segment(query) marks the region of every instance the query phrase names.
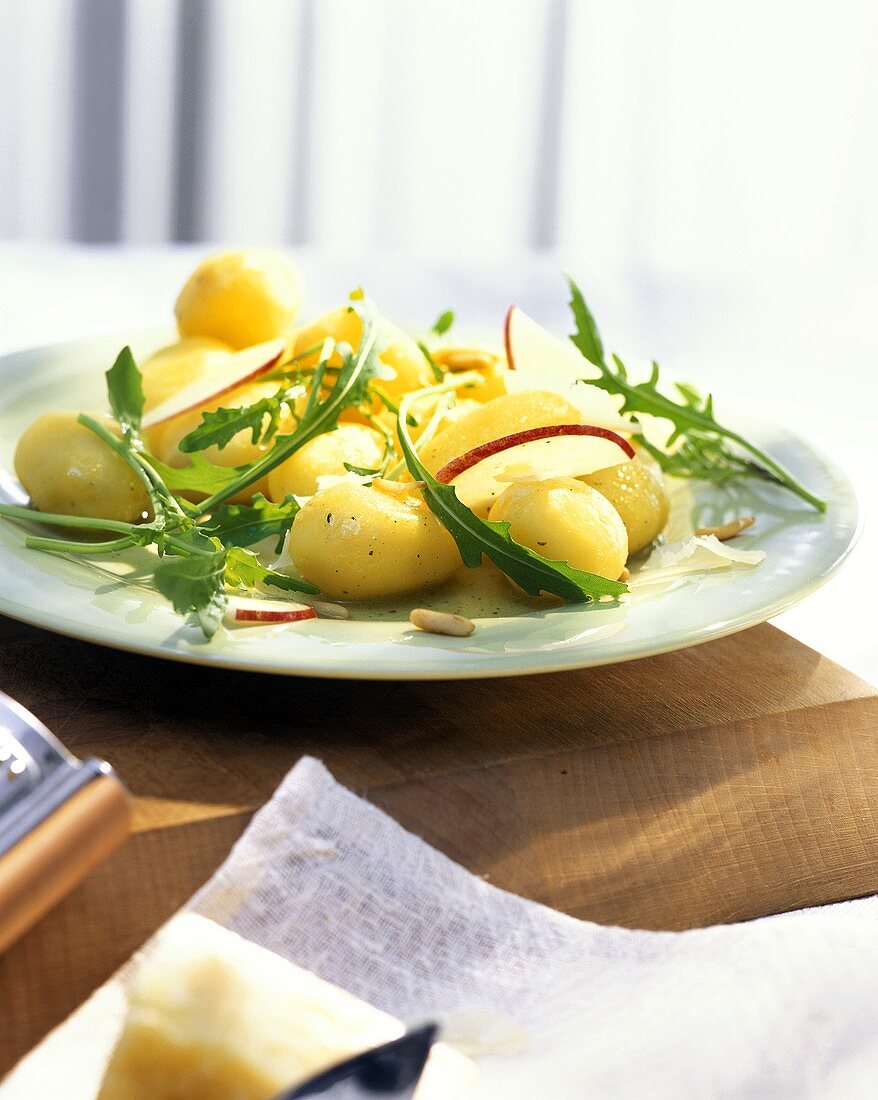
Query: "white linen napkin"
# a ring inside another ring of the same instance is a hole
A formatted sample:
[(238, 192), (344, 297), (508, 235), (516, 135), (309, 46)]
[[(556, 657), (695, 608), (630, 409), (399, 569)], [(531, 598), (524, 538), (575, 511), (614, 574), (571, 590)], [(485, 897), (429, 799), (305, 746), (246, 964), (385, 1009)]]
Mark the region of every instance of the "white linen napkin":
[[(472, 1098), (579, 1100), (594, 1097), (872, 1097), (878, 1073), (878, 898), (679, 934), (633, 931), (582, 922), (500, 890), (461, 868), (335, 781), (320, 762), (306, 757), (294, 768), (190, 907), (398, 1017), (412, 1021), (436, 1018), (445, 1023), (447, 1039), (482, 1057)], [(2, 1098), (47, 1096), (47, 1065), (59, 1067), (66, 1100), (87, 1100), (119, 1025), (124, 970), (22, 1062), (0, 1089)]]

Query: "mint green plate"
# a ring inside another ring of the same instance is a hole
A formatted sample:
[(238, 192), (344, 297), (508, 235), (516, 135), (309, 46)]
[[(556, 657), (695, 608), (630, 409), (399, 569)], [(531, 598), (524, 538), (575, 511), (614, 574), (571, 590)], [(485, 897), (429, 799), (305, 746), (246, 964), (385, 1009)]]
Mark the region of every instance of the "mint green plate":
[[(316, 619), (294, 625), (221, 630), (208, 642), (197, 627), (185, 624), (156, 592), (124, 583), (87, 563), (25, 549), (22, 527), (0, 521), (0, 613), (75, 638), (158, 657), (246, 670), (305, 676), (375, 679), (459, 679), (531, 674), (626, 661), (687, 647), (739, 631), (775, 616), (812, 592), (838, 568), (857, 540), (858, 516), (853, 489), (843, 473), (810, 445), (780, 427), (738, 415), (734, 423), (785, 464), (811, 489), (830, 503), (821, 516), (789, 494), (754, 483), (723, 491), (696, 485), (677, 497), (677, 521), (709, 524), (752, 513), (758, 522), (735, 546), (766, 551), (762, 565), (686, 578), (665, 589), (636, 596), (623, 607), (571, 606), (477, 619), (476, 633), (464, 639), (428, 635), (411, 629), (404, 613), (364, 621)], [(6, 493), (15, 492), (10, 473), (16, 438), (38, 414), (57, 408), (104, 409), (103, 372), (119, 350), (120, 338), (113, 336), (17, 352), (0, 359), (0, 469), (6, 471)], [(147, 351), (159, 341), (145, 338), (135, 350)], [(427, 593), (419, 601), (430, 606)]]

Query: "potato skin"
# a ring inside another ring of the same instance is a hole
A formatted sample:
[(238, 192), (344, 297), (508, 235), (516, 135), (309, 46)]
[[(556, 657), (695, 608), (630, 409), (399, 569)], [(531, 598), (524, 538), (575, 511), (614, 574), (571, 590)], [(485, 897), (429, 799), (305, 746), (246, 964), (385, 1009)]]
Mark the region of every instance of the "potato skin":
[(336, 430), (322, 434), (303, 446), (288, 459), (268, 474), (268, 497), (279, 502), (288, 494), (303, 496), (314, 494), (318, 488), (318, 477), (322, 475), (342, 476), (346, 473), (345, 462), (361, 468), (373, 469), (378, 467), (384, 457), (384, 442), (379, 432), (368, 426), (356, 423), (343, 423)]
[(288, 537), (288, 551), (293, 562), (304, 578), (319, 586), (324, 593), (335, 598), (361, 600), (389, 597), (434, 586), (449, 578), (462, 564), (455, 542), (429, 510), (417, 492), (402, 495), (352, 481), (337, 483), (316, 494), (299, 512)]
[[(420, 458), (431, 473), (435, 473), (441, 466), (481, 444), (525, 429), (569, 423), (580, 423), (582, 418), (578, 409), (560, 395), (547, 391), (507, 394), (489, 401), (444, 427), (420, 450)], [(470, 397), (468, 390), (461, 397)]]
[(286, 335), (290, 332), (300, 305), (300, 280), (297, 268), (284, 254), (268, 249), (252, 249), (214, 253), (200, 263), (181, 290), (174, 308), (181, 337), (211, 337), (237, 349)]
[[(142, 483), (121, 457), (87, 427), (77, 422), (78, 412), (59, 411), (43, 414), (27, 429), (19, 440), (14, 457), (15, 472), (35, 507), (44, 512), (106, 519), (137, 523), (150, 514), (150, 502)], [(104, 422), (108, 429), (119, 435), (118, 425), (108, 417)]]
[(510, 521), (510, 535), (514, 540), (550, 559), (566, 561), (573, 567), (616, 581), (622, 572), (628, 555), (627, 533), (618, 512), (597, 490), (577, 479), (559, 477), (543, 481), (514, 484), (505, 489), (490, 508), (489, 517), (492, 521)]
[(660, 535), (668, 520), (669, 503), (662, 476), (658, 466), (647, 466), (639, 458), (628, 462), (583, 476), (580, 480), (596, 489), (614, 506), (624, 523), (628, 536), (629, 554), (635, 554), (650, 544)]

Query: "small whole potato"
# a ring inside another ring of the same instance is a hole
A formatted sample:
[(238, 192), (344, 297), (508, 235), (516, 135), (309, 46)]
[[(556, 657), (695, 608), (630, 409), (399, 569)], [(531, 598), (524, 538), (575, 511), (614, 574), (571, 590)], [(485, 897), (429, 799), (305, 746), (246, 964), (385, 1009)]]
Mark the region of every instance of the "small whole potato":
[[(214, 398), (203, 406), (188, 411), (149, 429), (145, 435), (149, 452), (167, 465), (177, 468), (183, 468), (191, 464), (191, 454), (180, 450), (179, 444), (183, 437), (200, 425), (203, 413), (221, 408), (238, 408), (253, 404), (265, 397), (273, 396), (277, 391), (277, 383), (256, 381), (244, 384), (236, 389)], [(253, 462), (274, 445), (273, 442), (253, 444), (251, 431), (247, 429), (238, 432), (223, 449), (212, 445), (201, 452), (213, 464), (225, 467), (243, 465)], [(269, 476), (267, 475), (233, 498), (237, 502), (246, 502), (257, 492), (269, 495)], [(290, 433), (294, 427), (292, 417), (287, 413), (281, 417), (278, 434)]]
[[(569, 423), (581, 423), (580, 411), (564, 398), (550, 391), (534, 391), (525, 393), (506, 394), (479, 406), (440, 430), (420, 451), (420, 458), (432, 474), (448, 462), (481, 444), (527, 429)], [(460, 397), (469, 398), (474, 391), (462, 391)], [(418, 415), (417, 405), (413, 411)]]
[(302, 447), (288, 459), (268, 474), (268, 497), (279, 502), (288, 494), (302, 496), (313, 495), (318, 489), (318, 477), (324, 475), (343, 476), (346, 472), (345, 463), (364, 469), (377, 469), (384, 459), (384, 441), (380, 433), (373, 428), (357, 423), (343, 423), (335, 430), (318, 436)]
[(181, 337), (210, 337), (238, 349), (287, 335), (291, 330), (300, 305), (300, 279), (297, 267), (282, 253), (267, 249), (253, 249), (213, 253), (200, 263), (181, 290), (174, 308)]
[(647, 466), (639, 458), (583, 476), (580, 480), (593, 487), (609, 501), (620, 515), (627, 531), (630, 554), (635, 554), (650, 544), (661, 534), (668, 520), (669, 504), (662, 474), (657, 465)]
[[(137, 523), (150, 514), (150, 502), (143, 484), (125, 461), (91, 430), (77, 421), (78, 413), (71, 411), (45, 413), (27, 429), (19, 440), (14, 457), (15, 472), (35, 507), (43, 512), (114, 520)], [(116, 422), (107, 417), (104, 422), (109, 430), (119, 434)]]
[(140, 364), (144, 397), (144, 410), (148, 411), (157, 406), (183, 388), (200, 378), (214, 368), (223, 364), (232, 355), (232, 350), (220, 341), (207, 337), (191, 337), (162, 348)]
[(362, 600), (388, 597), (433, 586), (449, 578), (462, 564), (454, 539), (431, 513), (416, 490), (402, 494), (351, 481), (339, 482), (318, 492), (299, 512), (288, 537), (288, 551), (294, 564), (304, 578), (320, 587), (324, 593), (335, 598)]
[(614, 580), (622, 573), (628, 554), (628, 543), (626, 529), (617, 511), (597, 490), (577, 479), (558, 477), (543, 481), (513, 484), (504, 490), (491, 507), (488, 518), (493, 521), (509, 521), (512, 539), (549, 559), (566, 561), (573, 567)]

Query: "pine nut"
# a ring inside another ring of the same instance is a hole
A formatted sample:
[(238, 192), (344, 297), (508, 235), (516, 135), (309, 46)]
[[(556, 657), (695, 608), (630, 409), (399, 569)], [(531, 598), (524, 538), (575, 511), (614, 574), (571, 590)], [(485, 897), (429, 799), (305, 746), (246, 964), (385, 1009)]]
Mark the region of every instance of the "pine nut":
[(475, 629), (475, 624), (470, 620), (460, 615), (421, 608), (412, 610), (409, 617), (412, 625), (423, 631), (447, 636), (464, 637), (471, 635)]
[(702, 527), (695, 530), (695, 536), (699, 537), (712, 535), (722, 542), (733, 538), (754, 524), (756, 517), (750, 516), (734, 519), (723, 525), (710, 527)]

